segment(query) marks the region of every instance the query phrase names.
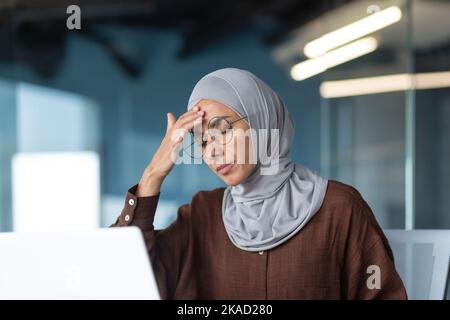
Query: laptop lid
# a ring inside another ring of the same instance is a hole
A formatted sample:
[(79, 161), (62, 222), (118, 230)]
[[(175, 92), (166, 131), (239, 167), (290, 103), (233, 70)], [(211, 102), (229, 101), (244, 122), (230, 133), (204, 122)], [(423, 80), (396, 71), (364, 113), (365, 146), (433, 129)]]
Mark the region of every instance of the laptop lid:
[(142, 235), (139, 229), (135, 227), (122, 227), (76, 232), (46, 233), (0, 233), (0, 299), (159, 299), (160, 297)]

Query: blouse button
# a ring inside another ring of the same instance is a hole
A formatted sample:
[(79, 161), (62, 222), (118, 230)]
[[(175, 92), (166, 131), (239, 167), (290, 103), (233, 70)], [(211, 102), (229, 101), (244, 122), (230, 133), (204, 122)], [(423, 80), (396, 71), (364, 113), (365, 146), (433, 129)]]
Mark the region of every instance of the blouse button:
[(127, 223), (130, 219), (130, 216), (127, 214), (127, 216), (126, 214), (124, 218), (125, 220)]
[(264, 251), (260, 251), (259, 254), (259, 255), (263, 255), (264, 253)]
[(129, 199), (129, 201), (128, 202), (130, 206), (133, 206), (135, 203), (134, 199)]

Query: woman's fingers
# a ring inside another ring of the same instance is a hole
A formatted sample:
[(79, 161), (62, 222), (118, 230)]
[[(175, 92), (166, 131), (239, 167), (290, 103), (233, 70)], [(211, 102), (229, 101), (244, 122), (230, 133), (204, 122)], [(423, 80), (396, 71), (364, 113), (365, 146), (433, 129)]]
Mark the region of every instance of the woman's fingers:
[(202, 121), (202, 117), (189, 121), (188, 121), (182, 126), (175, 129), (172, 133), (171, 140), (177, 145), (181, 143), (188, 132), (194, 128), (194, 126), (199, 125), (201, 126)]
[(179, 129), (184, 129), (187, 131), (191, 130), (196, 124), (202, 125), (201, 124), (203, 120), (204, 112), (200, 110), (200, 113), (196, 114), (196, 113), (188, 115), (187, 115), (181, 120), (179, 119), (174, 127), (178, 130)]
[(200, 111), (196, 105), (187, 112), (180, 116), (176, 122), (173, 122), (175, 118), (172, 113), (168, 113), (168, 126), (167, 133), (172, 129), (173, 129), (170, 134), (170, 138), (172, 142), (174, 147), (178, 146), (183, 140), (185, 136), (189, 131), (193, 129), (195, 125), (201, 125), (204, 115), (204, 111)]
[(172, 134), (172, 141), (176, 143), (179, 142), (181, 142), (184, 138), (184, 137), (188, 132), (188, 130), (182, 127), (183, 128), (177, 128)]
[(192, 108), (188, 111), (182, 114), (178, 119), (179, 120), (183, 120), (184, 118), (193, 114), (197, 114), (195, 113), (201, 110), (196, 106)]
[(180, 127), (185, 125), (186, 123), (194, 121), (196, 118), (203, 117), (204, 115), (204, 111), (200, 111), (192, 113), (186, 115), (182, 118), (179, 119), (177, 125)]
[(176, 120), (175, 116), (171, 113), (169, 113), (171, 112), (167, 113), (167, 126), (166, 133), (171, 129), (176, 122)]
[[(204, 114), (198, 114), (199, 108), (197, 107), (192, 108), (177, 119), (171, 112), (167, 113), (167, 125), (166, 134), (152, 160), (148, 167), (153, 169), (151, 169), (155, 176), (165, 177), (169, 174), (177, 160), (180, 145), (189, 129), (194, 126), (194, 121)], [(159, 185), (158, 188), (154, 188), (155, 190), (159, 190)]]
[(181, 127), (185, 125), (185, 124), (193, 121), (198, 118), (204, 116), (200, 114), (192, 114), (188, 116), (187, 116), (182, 119), (179, 119), (177, 122), (177, 127)]
[[(203, 117), (201, 116), (199, 116), (195, 118), (185, 122), (184, 124), (183, 122), (182, 128), (187, 129), (185, 130), (190, 131), (194, 129), (195, 127), (195, 132), (201, 131), (203, 121)], [(198, 130), (199, 129), (201, 130)]]

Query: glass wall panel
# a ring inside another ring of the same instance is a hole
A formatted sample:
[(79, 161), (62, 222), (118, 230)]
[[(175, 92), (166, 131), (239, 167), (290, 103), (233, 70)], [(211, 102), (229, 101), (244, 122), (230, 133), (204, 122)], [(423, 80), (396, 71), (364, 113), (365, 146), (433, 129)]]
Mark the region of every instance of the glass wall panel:
[(420, 84), (415, 93), (416, 116), (415, 133), (415, 229), (450, 229), (450, 90), (450, 18), (450, 1), (433, 1), (415, 0), (412, 7), (413, 11), (414, 59), (417, 74), (429, 75), (427, 88)]
[[(405, 106), (407, 102), (405, 91), (387, 90), (389, 92), (377, 92), (378, 89), (386, 85), (386, 81), (379, 77), (387, 75), (406, 74), (409, 65), (408, 36), (409, 9), (406, 1), (360, 1), (355, 4), (348, 5), (346, 11), (338, 12), (336, 16), (331, 16), (327, 25), (327, 18), (324, 23), (328, 31), (351, 25), (356, 22), (361, 24), (358, 29), (373, 25), (371, 21), (381, 15), (381, 24), (390, 19), (385, 13), (393, 12), (398, 15), (388, 24), (343, 46), (349, 46), (365, 39), (372, 39), (376, 46), (369, 52), (362, 51), (359, 57), (329, 69), (322, 76), (321, 92), (323, 100), (322, 105), (322, 167), (329, 177), (352, 185), (359, 190), (371, 207), (383, 228), (405, 228), (405, 198), (406, 116)], [(356, 80), (353, 83), (346, 80)]]

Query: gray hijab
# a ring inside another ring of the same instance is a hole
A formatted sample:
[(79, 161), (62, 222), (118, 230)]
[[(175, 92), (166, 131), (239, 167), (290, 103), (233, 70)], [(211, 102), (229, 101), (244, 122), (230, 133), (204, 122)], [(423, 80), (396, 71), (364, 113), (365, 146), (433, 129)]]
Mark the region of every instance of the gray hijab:
[[(294, 135), (294, 123), (281, 98), (267, 84), (250, 72), (234, 68), (225, 68), (207, 74), (195, 86), (189, 100), (188, 109), (203, 99), (212, 99), (229, 107), (242, 116), (246, 116), (251, 129), (279, 129), (279, 139), (271, 139), (270, 134), (262, 141), (268, 149), (263, 152), (253, 150), (257, 156), (257, 162), (254, 170), (244, 182), (235, 186), (229, 186), (225, 189), (222, 204), (222, 216), (225, 228), (232, 243), (239, 248), (248, 251), (261, 251), (273, 248), (287, 241), (303, 228), (321, 207), (327, 188), (327, 180), (304, 166), (292, 162), (290, 158), (290, 149)], [(278, 147), (278, 154), (270, 154), (271, 146)], [(272, 168), (278, 167), (274, 174), (264, 174), (263, 170), (269, 173)], [(265, 162), (261, 161), (265, 156)]]

